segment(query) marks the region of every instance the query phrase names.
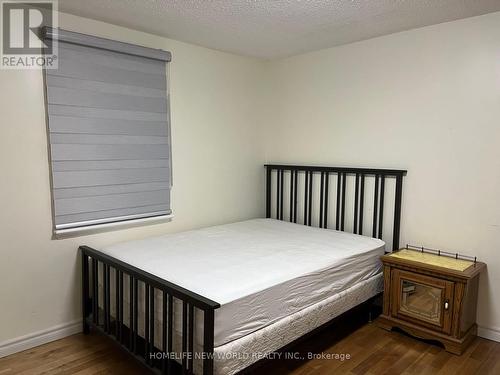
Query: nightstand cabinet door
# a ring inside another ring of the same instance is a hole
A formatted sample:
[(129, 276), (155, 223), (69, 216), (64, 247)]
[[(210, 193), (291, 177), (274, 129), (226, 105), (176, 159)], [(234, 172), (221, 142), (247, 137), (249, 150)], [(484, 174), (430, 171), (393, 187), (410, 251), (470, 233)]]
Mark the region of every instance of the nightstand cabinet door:
[(443, 279), (397, 269), (392, 269), (392, 303), (391, 309), (392, 316), (448, 334), (451, 334), (451, 326), (452, 320), (454, 283)]

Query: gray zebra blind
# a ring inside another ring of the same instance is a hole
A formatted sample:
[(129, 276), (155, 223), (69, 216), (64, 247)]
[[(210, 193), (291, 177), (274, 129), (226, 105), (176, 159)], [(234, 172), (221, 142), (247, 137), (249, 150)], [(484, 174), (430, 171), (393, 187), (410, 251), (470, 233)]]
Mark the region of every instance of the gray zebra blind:
[(46, 94), (51, 162), (54, 225), (56, 231), (93, 225), (170, 214), (171, 164), (171, 150), (169, 120), (169, 102), (166, 65), (171, 59), (171, 54), (167, 52), (56, 29), (46, 28), (43, 33), (47, 42), (58, 40), (58, 69), (45, 69)]

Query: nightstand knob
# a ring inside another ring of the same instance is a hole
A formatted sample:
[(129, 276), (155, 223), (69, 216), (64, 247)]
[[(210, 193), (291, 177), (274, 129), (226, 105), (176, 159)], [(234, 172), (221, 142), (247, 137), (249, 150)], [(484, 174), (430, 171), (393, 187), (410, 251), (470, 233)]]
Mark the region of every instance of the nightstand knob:
[(444, 304), (444, 310), (448, 310), (449, 308), (449, 302), (447, 299)]

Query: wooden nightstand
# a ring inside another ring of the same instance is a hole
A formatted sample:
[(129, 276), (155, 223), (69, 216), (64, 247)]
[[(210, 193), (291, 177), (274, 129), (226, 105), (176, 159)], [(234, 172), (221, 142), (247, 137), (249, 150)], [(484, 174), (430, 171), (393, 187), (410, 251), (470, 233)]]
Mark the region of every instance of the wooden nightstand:
[(447, 351), (456, 354), (461, 354), (477, 333), (476, 314), (478, 288), (480, 272), (486, 267), (484, 263), (452, 258), (413, 250), (404, 249), (381, 257), (384, 268), (384, 293), (383, 312), (377, 321), (380, 326), (387, 329), (397, 327), (412, 335), (425, 339), (437, 340), (442, 343)]

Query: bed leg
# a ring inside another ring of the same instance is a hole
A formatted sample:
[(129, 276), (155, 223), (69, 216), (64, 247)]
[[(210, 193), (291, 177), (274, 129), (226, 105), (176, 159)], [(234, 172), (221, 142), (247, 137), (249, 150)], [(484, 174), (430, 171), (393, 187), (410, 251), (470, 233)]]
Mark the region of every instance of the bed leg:
[(82, 325), (83, 323), (82, 329), (84, 334), (90, 334), (90, 327), (87, 321), (87, 317), (89, 316), (89, 271), (88, 256), (81, 250), (82, 254), (81, 258), (82, 266)]
[(214, 351), (214, 309), (208, 309), (204, 311), (204, 340), (203, 349), (205, 357), (203, 361), (203, 375), (212, 375), (214, 370), (214, 357), (213, 359)]
[(371, 298), (368, 305), (368, 323), (372, 323), (373, 319), (378, 317), (379, 314), (380, 316), (381, 311), (382, 297), (382, 293), (379, 294)]

